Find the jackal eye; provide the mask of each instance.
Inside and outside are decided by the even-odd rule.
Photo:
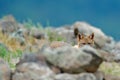
[[[90,45],[92,43],[87,43]]]
[[[87,43],[82,43],[84,45]]]

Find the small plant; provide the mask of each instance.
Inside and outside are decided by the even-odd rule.
[[[27,28],[29,29],[35,26],[32,21],[33,20],[29,19],[28,20],[23,22],[23,25]]]
[[[4,58],[5,57],[8,55],[8,51],[7,50],[3,44],[0,44],[0,57]]]
[[[12,69],[16,69],[15,68],[16,63],[15,65],[16,61],[16,59],[17,61],[20,56],[21,58],[22,52],[22,51],[17,49],[16,51],[9,51],[5,45],[1,43],[0,46],[0,57],[3,58],[7,63],[8,61],[8,63]]]
[[[23,22],[23,24],[26,28],[30,29],[35,27],[36,28],[42,30],[43,30],[43,26],[39,23],[37,23],[35,24],[31,19],[27,19],[29,20]]]
[[[61,36],[54,32],[48,32],[47,35],[48,33],[49,40],[50,42],[55,41],[65,41],[65,39]]]

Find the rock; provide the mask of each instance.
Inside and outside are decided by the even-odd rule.
[[[44,56],[40,55],[41,54],[31,53],[22,53],[24,54],[20,59],[18,63],[17,62],[16,67],[24,63],[27,63],[32,62],[37,63],[43,65],[47,65],[45,60]]]
[[[91,73],[87,73],[75,74],[70,74],[64,73],[66,74],[59,74],[55,76],[55,80],[97,80],[95,76],[93,76],[95,75]]]
[[[49,47],[48,48],[44,48],[43,52],[40,53],[44,53],[43,54],[48,62],[55,66],[59,67],[62,71],[69,73],[74,73],[89,72],[96,72],[96,71],[99,67],[99,66],[102,62],[103,61],[101,57],[100,59],[99,53],[93,48],[89,46],[85,46],[80,48],[81,49],[77,49],[69,46],[64,46],[60,47],[54,49]]]
[[[10,68],[6,62],[1,58],[0,59],[0,80],[10,80],[11,78],[11,72]]]
[[[73,28],[78,28],[78,29],[81,34],[85,34],[88,35],[92,33],[96,34],[95,35],[94,39],[95,41],[95,43],[98,48],[103,48],[101,47],[105,46],[106,43],[110,43],[111,41],[111,39],[102,32],[99,28],[95,28],[95,27],[88,24],[84,22],[77,22],[73,24]]]
[[[103,48],[99,50],[102,55],[103,58],[107,61],[115,61],[120,62],[120,42],[115,42],[112,38],[110,43],[106,43],[104,47],[101,47]]]
[[[55,80],[76,80],[76,76],[71,74],[63,73],[65,74],[59,74],[55,76]]]
[[[78,76],[77,80],[97,80],[95,76],[91,73],[82,73]]]
[[[32,36],[37,39],[44,39],[45,38],[45,34],[44,33],[36,32],[35,33],[34,32]]]
[[[111,52],[114,56],[114,61],[120,62],[120,42],[117,42]]]
[[[37,39],[47,39],[48,38],[47,34],[43,31],[36,28],[32,28],[29,32],[31,36],[32,36]]]
[[[105,61],[110,62],[114,61],[114,59],[115,55],[110,52],[105,51],[100,49],[97,49],[97,50],[101,56],[101,58]]]
[[[63,41],[53,41],[52,43],[51,41],[50,47],[56,49],[54,48],[58,48],[64,46],[69,46],[73,47],[71,45]]]
[[[120,76],[109,75],[105,75],[105,80],[120,80]]]
[[[43,79],[54,75],[54,72],[50,70],[50,68],[44,65],[40,65],[36,63],[32,62],[28,63],[24,63],[18,66],[17,65],[17,70],[13,76],[13,80],[42,80]]]
[[[105,76],[103,72],[99,71],[95,72],[94,74],[96,78],[96,80],[104,80],[105,78],[104,79]]]
[[[67,43],[72,44],[72,45],[75,44],[76,40],[73,33],[73,28],[72,30],[70,26],[68,26],[66,27],[65,25],[64,27],[56,28],[55,31],[58,35],[59,36],[63,37]]]
[[[12,80],[43,80],[47,78],[47,79],[52,76],[54,75],[54,73],[48,66],[45,61],[44,57],[38,54],[26,54],[19,60],[21,61],[17,64],[15,72],[12,78]]]
[[[115,49],[120,49],[120,42],[117,42],[115,46]]]
[[[110,42],[105,43],[105,44],[101,49],[109,53],[111,53],[114,48],[116,43],[112,37],[110,38]]]
[[[13,32],[17,30],[18,28],[19,30],[19,27],[16,21],[13,16],[9,15],[7,16],[5,16],[4,19],[0,20],[0,27],[3,33],[8,33],[8,34]]]

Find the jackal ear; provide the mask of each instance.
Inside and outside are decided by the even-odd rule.
[[[84,37],[83,34],[78,34],[77,37],[78,40],[82,39]]]
[[[77,37],[77,36],[79,33],[79,32],[78,28],[74,28],[74,36]]]
[[[90,39],[94,39],[94,33],[92,33],[89,37]]]

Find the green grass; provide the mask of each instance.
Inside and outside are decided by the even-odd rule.
[[[27,19],[29,20],[23,22],[24,27],[30,29],[34,27],[38,29],[43,30],[43,26],[39,23],[34,23],[31,19]]]
[[[20,56],[21,58],[22,52],[21,50],[17,50],[13,52],[9,51],[4,47],[0,45],[0,57],[3,58],[7,63],[8,61],[8,63],[10,67],[10,68],[15,69],[15,63],[11,60],[18,59]]]
[[[53,31],[53,33],[49,28],[46,30],[47,36],[48,34],[49,40],[50,42],[55,41],[65,41],[65,39],[61,36],[57,34],[57,33]]]

